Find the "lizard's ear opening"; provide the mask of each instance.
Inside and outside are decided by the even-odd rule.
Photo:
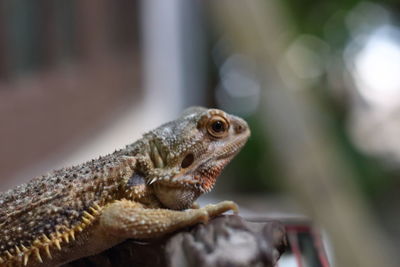
[[[194,161],[194,155],[191,153],[190,153],[186,155],[182,161],[181,166],[182,168],[186,168],[190,166]]]

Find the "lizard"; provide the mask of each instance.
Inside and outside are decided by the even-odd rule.
[[[99,253],[128,239],[145,240],[158,237],[198,223],[206,223],[209,219],[230,210],[238,213],[238,206],[233,201],[225,201],[200,207],[195,202],[199,196],[210,191],[214,186],[221,171],[246,143],[250,135],[250,130],[246,122],[242,119],[218,109],[208,109],[201,107],[192,107],[184,111],[180,117],[144,134],[142,138],[120,150],[76,166],[55,170],[0,194],[0,266],[58,266],[76,259]]]

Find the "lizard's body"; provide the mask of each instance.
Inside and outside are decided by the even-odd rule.
[[[212,189],[217,177],[225,165],[229,162],[245,143],[250,133],[246,123],[239,118],[214,109],[193,108],[186,111],[179,119],[163,125],[144,135],[142,139],[112,154],[69,168],[64,168],[34,179],[9,191],[0,194],[0,266],[55,266],[82,257],[98,253],[129,238],[149,238],[156,237],[183,227],[206,221],[211,217],[237,207],[233,202],[223,202],[198,209],[189,209],[199,195]]]

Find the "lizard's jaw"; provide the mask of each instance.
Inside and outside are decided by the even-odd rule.
[[[237,138],[229,144],[223,147],[223,149],[216,151],[215,156],[207,161],[200,165],[195,172],[194,178],[197,183],[200,190],[204,193],[211,191],[215,184],[218,177],[224,168],[240,150],[244,145],[246,143],[250,133],[245,132],[247,133]]]
[[[215,160],[211,160],[199,166],[194,175],[186,175],[174,180],[176,181],[162,182],[162,181],[154,183],[153,189],[161,203],[168,208],[179,210],[189,208],[192,204],[201,194],[209,192],[214,186],[219,175],[228,162],[229,162],[234,155],[234,154],[222,159]]]
[[[166,180],[160,179],[153,184],[153,189],[157,197],[163,205],[171,209],[184,209],[190,207],[195,200],[202,194],[211,191],[215,184],[218,177],[224,168],[240,150],[246,142],[248,138],[248,135],[243,135],[226,145],[220,150],[214,152],[213,157],[204,161],[191,170]]]

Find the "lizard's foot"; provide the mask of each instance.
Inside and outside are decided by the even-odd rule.
[[[104,235],[110,234],[124,238],[150,238],[157,237],[176,230],[199,223],[207,223],[210,217],[214,217],[232,209],[233,213],[238,213],[238,207],[233,201],[224,201],[217,204],[211,204],[199,209],[191,209],[180,211],[165,209],[147,209],[138,203],[126,200],[120,200],[109,205],[104,209],[100,219],[99,227],[103,230]]]
[[[120,200],[109,205],[104,209],[100,219],[99,226],[105,235],[109,234],[117,236],[125,239],[130,238],[150,238],[157,237],[176,230],[199,223],[207,223],[210,217],[209,212],[206,208],[195,209],[191,209],[180,211],[165,209],[150,209],[144,208],[141,204],[127,200]]]
[[[205,209],[210,217],[214,217],[219,215],[227,211],[233,210],[234,214],[238,214],[239,210],[238,205],[232,201],[222,201],[222,202],[215,204],[211,204],[207,205],[203,208],[201,209]]]

